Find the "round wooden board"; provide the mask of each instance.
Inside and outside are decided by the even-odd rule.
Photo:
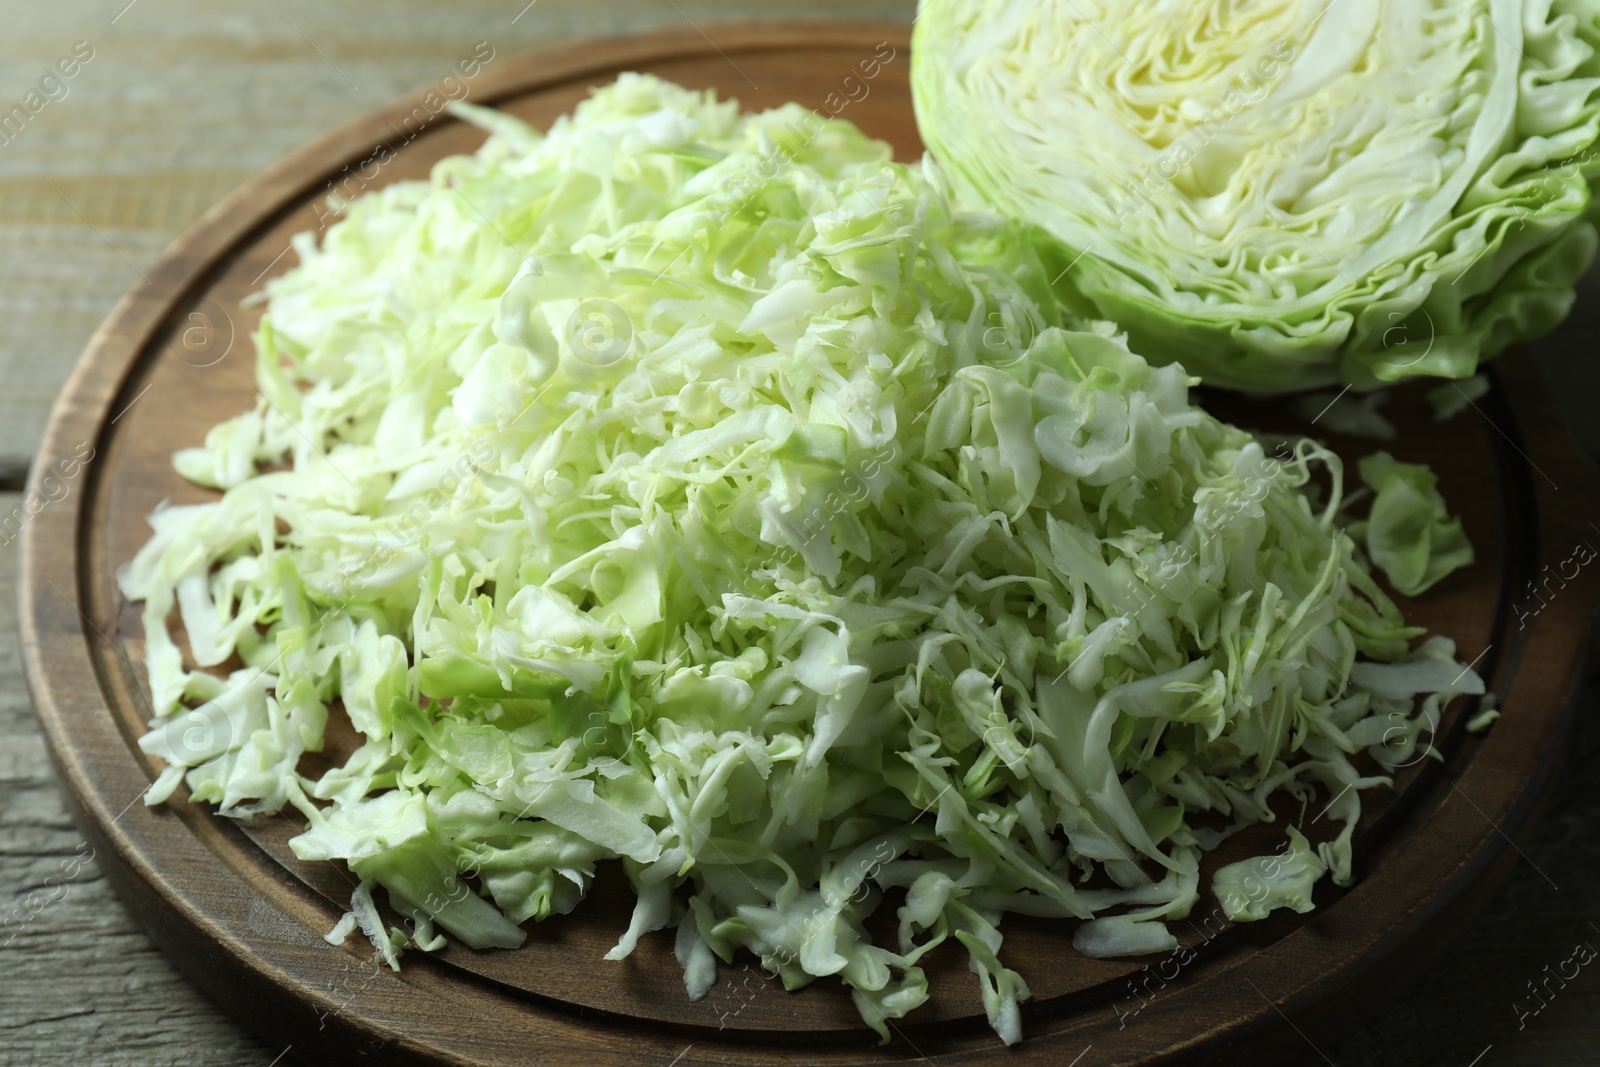
[[[861,1064],[920,1059],[938,1063],[1148,1064],[1273,1051],[1298,1061],[1417,974],[1444,934],[1467,920],[1516,857],[1509,843],[1528,826],[1561,759],[1569,699],[1581,678],[1600,569],[1574,566],[1574,549],[1599,542],[1596,472],[1572,447],[1529,359],[1517,353],[1498,362],[1492,394],[1443,425],[1430,422],[1418,388],[1402,389],[1388,412],[1402,428],[1392,452],[1432,464],[1479,551],[1479,563],[1404,606],[1414,622],[1453,636],[1501,697],[1505,717],[1482,737],[1463,732],[1471,702],[1453,708],[1435,738],[1447,760],[1406,769],[1393,791],[1372,792],[1357,842],[1359,881],[1349,890],[1320,887],[1316,912],[1225,929],[1209,897],[1176,931],[1194,958],[1094,962],[1071,950],[1071,924],[1007,919],[1004,953],[1035,991],[1024,1011],[1025,1043],[1007,1053],[986,1027],[974,978],[954,951],[931,959],[933,998],[880,1047],[832,981],[789,995],[752,960],[735,960],[705,1001],[687,1001],[667,933],[647,938],[633,959],[608,964],[601,957],[625,926],[630,902],[618,870],[603,871],[592,895],[574,914],[533,927],[524,949],[480,954],[455,945],[434,956],[412,954],[399,975],[373,967],[356,940],[336,948],[321,939],[345,908],[351,885],[342,867],[298,863],[284,845],[297,828],[285,817],[238,824],[182,801],[151,810],[138,801],[159,770],[134,744],[150,715],[137,610],[119,599],[113,575],[148,535],[144,519],[159,501],[208,498],[172,473],[170,454],[200,441],[209,426],[255,402],[250,334],[260,313],[240,301],[294,262],[289,236],[316,227],[330,184],[361,172],[360,189],[423,176],[442,155],[475,149],[483,135],[440,114],[370,178],[359,164],[434,108],[422,93],[340,129],[287,159],[210,212],[121,303],[96,335],[56,405],[36,467],[34,490],[53,499],[32,517],[24,535],[21,625],[30,687],[51,748],[102,866],[149,932],[207,992],[304,1062],[645,1064]],[[921,151],[911,111],[906,27],[793,25],[690,30],[496,62],[472,80],[472,98],[546,125],[622,70],[646,70],[762,108],[792,99],[852,120],[911,160]],[[1280,404],[1209,396],[1228,418],[1262,428],[1291,429]],[[1239,838],[1206,866],[1269,848],[1270,834]],[[1541,601],[1517,610],[1533,580],[1544,581]],[[1374,446],[1332,438],[1349,457]],[[70,477],[57,465],[93,453]]]

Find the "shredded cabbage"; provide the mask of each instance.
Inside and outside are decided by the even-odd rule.
[[[1424,753],[1444,700],[1483,687],[1441,638],[1420,647],[1337,523],[1340,460],[1309,440],[1278,453],[1191,405],[1182,368],[1149,366],[1110,331],[1062,316],[1027,232],[997,216],[956,212],[937,168],[892,164],[887,146],[793,105],[758,115],[645,76],[623,76],[542,135],[504,114],[463,110],[494,133],[482,150],[353,202],[321,246],[302,234],[299,267],[273,282],[257,339],[260,402],[174,461],[220,498],[155,512],[152,538],[119,576],[125,595],[142,602],[154,720],[140,745],[167,765],[146,799],[159,804],[178,788],[239,818],[293,806],[308,824],[290,845],[302,859],[343,860],[361,879],[339,939],[358,925],[392,964],[403,947],[519,945],[522,923],[577,907],[602,861],[620,860],[639,902],[609,959],[626,957],[646,934],[672,926],[691,997],[705,995],[721,962],[749,950],[791,988],[836,975],[879,1034],[927,998],[922,955],[948,939],[966,948],[989,1021],[1007,1043],[1019,1040],[1027,982],[1000,960],[1005,912],[1080,919],[1079,946],[1096,955],[1162,950],[1200,893],[1200,853],[1243,824],[1275,820],[1269,799],[1334,796],[1316,846],[1300,839],[1269,903],[1303,907],[1323,866],[1348,884],[1360,792]],[[329,715],[346,716],[362,743],[320,778],[301,773],[301,755],[322,749]],[[879,944],[863,923],[894,901],[898,936]],[[1316,506],[1305,489],[1320,469],[1332,493]],[[167,625],[177,612],[188,655]]]
[[[1362,481],[1375,493],[1367,520],[1351,524],[1351,535],[1363,542],[1373,563],[1388,577],[1394,589],[1408,596],[1418,595],[1451,573],[1474,562],[1474,551],[1459,519],[1449,516],[1445,501],[1437,489],[1437,477],[1426,466],[1396,461],[1388,452],[1379,452],[1363,458],[1358,464]]]
[[[1151,359],[1178,361],[1210,383],[1263,392],[1349,382],[1363,388],[1417,374],[1463,379],[1508,345],[1546,333],[1564,317],[1597,246],[1595,184],[1600,178],[1600,4],[1593,0],[1481,0],[1111,3],[1101,0],[922,0],[913,41],[912,76],[920,132],[965,196],[1041,226],[1052,235],[1050,261],[1063,300],[1078,312],[1116,320]]]
[[[1490,385],[1486,375],[1480,373],[1459,382],[1448,382],[1429,391],[1425,396],[1436,421],[1444,421],[1460,413],[1488,394]]]

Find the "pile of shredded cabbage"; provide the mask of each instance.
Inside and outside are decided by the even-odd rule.
[[[291,845],[301,859],[344,860],[361,880],[341,935],[358,923],[389,961],[404,947],[519,945],[522,922],[575,908],[602,861],[620,858],[639,902],[609,959],[626,957],[645,933],[673,926],[690,996],[705,995],[721,961],[746,948],[792,988],[836,974],[878,1033],[927,999],[923,954],[952,938],[968,951],[990,1022],[1005,1042],[1018,1041],[1027,984],[1001,961],[1003,913],[1082,919],[1075,944],[1093,956],[1175,948],[1165,924],[1197,903],[1201,854],[1237,827],[1273,818],[1270,797],[1330,804],[1317,846],[1290,830],[1291,853],[1246,900],[1237,863],[1217,876],[1225,907],[1238,919],[1309,904],[1320,875],[1348,884],[1360,792],[1422,753],[1445,700],[1483,687],[1442,638],[1419,646],[1335,519],[1340,462],[1309,440],[1276,452],[1191,405],[1180,367],[1150,368],[1109,331],[1063,319],[1025,232],[996,216],[956,214],[936,169],[890,163],[887,145],[793,105],[758,115],[648,77],[624,76],[543,135],[500,113],[464,112],[494,132],[482,151],[355,201],[321,246],[302,234],[299,267],[273,282],[257,342],[260,403],[175,459],[184,476],[224,491],[215,502],[158,509],[152,539],[120,575],[126,596],[142,601],[155,721],[140,745],[167,764],[147,799],[159,804],[179,787],[237,817],[295,807],[309,824]],[[321,749],[329,714],[346,716],[362,743],[320,778],[300,773],[301,755]],[[889,900],[898,934],[879,944],[863,923]],[[189,653],[168,630],[175,610]]]

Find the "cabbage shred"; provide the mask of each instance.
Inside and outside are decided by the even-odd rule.
[[[308,823],[290,845],[301,859],[343,860],[359,877],[354,918],[392,964],[400,947],[517,946],[522,922],[572,910],[605,860],[620,860],[639,902],[609,959],[625,957],[645,934],[672,926],[691,996],[706,994],[720,961],[749,950],[791,988],[836,974],[879,1034],[927,998],[922,955],[948,940],[967,950],[991,1025],[1007,1043],[1019,1040],[1027,982],[1000,960],[1005,912],[1085,920],[1075,942],[1092,955],[1165,950],[1200,893],[1200,854],[1238,826],[1274,818],[1269,799],[1333,797],[1320,844],[1296,837],[1296,873],[1269,903],[1237,900],[1236,918],[1308,902],[1321,870],[1347,885],[1361,792],[1423,754],[1445,700],[1483,687],[1442,638],[1420,645],[1338,524],[1340,461],[1309,440],[1277,452],[1191,405],[1181,367],[1151,368],[1105,326],[1071,320],[1054,302],[1028,232],[993,215],[957,212],[937,168],[890,163],[888,146],[792,105],[759,115],[649,77],[624,76],[543,135],[502,114],[463,110],[494,133],[482,150],[353,202],[320,247],[302,234],[299,267],[271,283],[257,342],[260,402],[175,459],[180,472],[222,495],[153,514],[154,536],[119,576],[126,595],[143,601],[154,722],[140,745],[166,762],[149,803],[179,788],[239,818],[293,806]],[[329,715],[348,717],[360,746],[319,778],[300,772],[302,754],[321,750]],[[898,934],[879,944],[863,922],[893,901]],[[1332,496],[1315,505],[1307,487],[1320,466]],[[166,625],[175,608],[185,628],[187,657]],[[407,926],[386,928],[375,889]]]

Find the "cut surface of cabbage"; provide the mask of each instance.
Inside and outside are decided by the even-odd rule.
[[[1553,327],[1571,307],[1574,282],[1593,257],[1600,94],[1600,2],[1583,0],[1278,0],[1244,5],[1221,0],[1120,4],[1097,0],[924,0],[914,37],[913,82],[920,129],[964,196],[1040,226],[1052,236],[1051,269],[1063,300],[1080,313],[1114,320],[1127,329],[1135,349],[1154,359],[1178,361],[1213,384],[1263,391],[1349,382],[1364,387],[1416,374],[1468,378],[1480,360]]]

